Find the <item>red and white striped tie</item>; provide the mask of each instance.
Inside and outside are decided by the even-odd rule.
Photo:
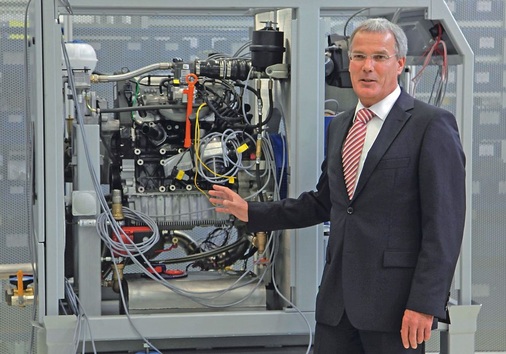
[[[375,114],[369,109],[364,108],[358,111],[353,125],[349,131],[345,141],[342,153],[343,169],[345,182],[350,201],[353,196],[357,178],[357,174],[360,157],[362,152],[366,134],[366,125]]]

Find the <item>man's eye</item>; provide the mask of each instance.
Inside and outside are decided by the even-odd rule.
[[[360,61],[364,61],[366,58],[367,57],[363,54],[352,54],[352,60]]]
[[[385,61],[390,57],[384,54],[375,54],[373,55],[372,56],[373,60],[375,61],[382,62],[380,61]]]

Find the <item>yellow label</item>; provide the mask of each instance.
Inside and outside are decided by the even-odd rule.
[[[234,184],[235,182],[235,177],[229,177],[229,180],[228,180],[230,184]]]
[[[243,144],[236,149],[236,150],[238,153],[242,153],[246,151],[247,149],[248,151],[248,145],[245,143]]]
[[[183,170],[179,170],[176,176],[176,179],[181,180],[182,180],[185,174]]]

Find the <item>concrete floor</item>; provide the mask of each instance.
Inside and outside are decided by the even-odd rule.
[[[248,348],[220,349],[219,351],[213,350],[181,350],[169,351],[163,353],[165,354],[306,354],[308,348],[304,347],[284,347],[286,348],[252,349]],[[506,354],[506,352],[478,352],[474,354]],[[144,354],[145,352],[138,352],[129,352],[113,353],[116,354]],[[427,352],[427,354],[440,354],[437,352]]]

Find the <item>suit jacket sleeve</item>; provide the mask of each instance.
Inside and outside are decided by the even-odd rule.
[[[322,165],[322,173],[317,184],[315,191],[304,192],[297,198],[287,198],[279,201],[271,202],[248,202],[248,222],[247,227],[250,232],[263,231],[269,231],[300,228],[315,225],[329,220],[330,210],[331,206],[328,179],[326,171],[326,159]]]
[[[420,250],[412,282],[410,293],[406,307],[416,311],[433,315],[441,319],[447,318],[442,305],[446,303],[461,245],[463,234],[465,215],[465,159],[462,149],[455,119],[450,113],[443,111],[442,116],[432,119],[425,132],[420,152],[419,165],[419,186],[422,234]]]

